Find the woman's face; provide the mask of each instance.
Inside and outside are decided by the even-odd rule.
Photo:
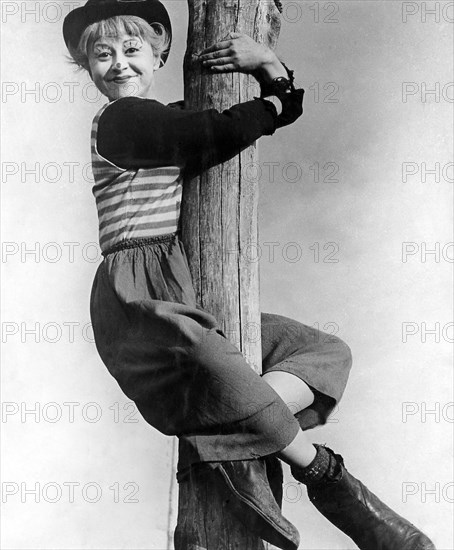
[[[119,98],[133,96],[150,97],[154,71],[159,67],[159,59],[155,56],[151,45],[138,37],[124,34],[118,37],[102,37],[95,42],[89,54],[89,66],[91,78],[99,90],[112,101]]]

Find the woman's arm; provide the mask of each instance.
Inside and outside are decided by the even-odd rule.
[[[149,168],[173,165],[183,167],[188,174],[195,175],[210,167],[230,159],[263,135],[272,135],[276,128],[277,114],[274,105],[265,100],[257,99],[236,105],[222,112],[212,109],[198,112],[166,106],[154,100],[130,97],[115,101],[105,109],[99,120],[97,146],[100,154],[118,166],[125,168]]]
[[[282,111],[279,115],[273,103],[262,98],[273,93],[273,78],[290,74],[270,49],[257,43],[246,35],[231,33],[232,38],[225,42],[218,43],[201,53],[200,59],[208,69],[220,72],[231,71],[252,72],[261,84],[262,90],[261,98],[235,105],[221,113],[214,109],[197,112],[175,108],[179,105],[166,106],[154,100],[131,97],[118,100],[109,105],[99,119],[97,150],[106,158],[122,168],[149,168],[172,165],[181,166],[189,175],[194,175],[235,156],[263,135],[271,135],[278,128],[294,122],[302,113],[303,90],[292,90],[283,97],[276,93],[282,103]],[[270,88],[271,93],[264,93],[264,87]]]
[[[274,79],[280,77],[287,77],[287,71],[274,52],[268,47],[262,44],[256,42],[246,34],[230,32],[226,39],[214,44],[200,53],[199,58],[203,66],[215,72],[241,72],[253,74],[259,81],[263,79],[266,82],[270,82]]]
[[[293,123],[302,113],[301,104],[304,90],[295,90],[293,72],[284,65],[270,48],[265,45],[257,43],[248,35],[232,32],[225,39],[200,52],[199,58],[205,68],[214,72],[242,72],[252,74],[260,84],[262,98],[269,97],[278,108],[279,116],[277,122],[277,128]],[[284,81],[276,83],[276,78]],[[287,85],[285,90],[285,81]]]

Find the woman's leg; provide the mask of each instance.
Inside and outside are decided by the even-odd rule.
[[[307,486],[309,499],[314,505],[329,521],[354,540],[361,550],[436,550],[431,541],[413,525],[388,507],[345,469],[342,457],[326,447],[311,444],[302,429],[290,444],[277,455],[284,461],[290,464],[293,476]],[[310,387],[299,377],[289,372],[276,370],[265,372],[263,378],[276,392],[287,405],[294,415],[313,405],[315,396]],[[275,318],[278,326],[273,329],[273,337],[268,339],[269,345],[268,356],[265,352],[265,359],[269,364],[269,357],[280,360],[279,368],[286,368],[286,359],[288,335],[283,328],[290,320]],[[307,351],[307,339],[303,337],[311,333],[302,325],[291,338],[294,344],[290,349],[289,362],[291,369],[301,369],[301,374],[307,375],[305,364],[305,355]],[[325,355],[327,350],[322,346],[317,350],[311,347],[310,351]],[[269,315],[267,319],[269,325],[272,320]],[[275,338],[280,330],[280,338]],[[273,367],[265,363],[266,368]]]
[[[273,371],[264,374],[262,377],[276,392],[287,405],[294,415],[307,407],[313,403],[315,397],[310,387],[300,378],[290,373],[278,371]],[[278,453],[279,458],[290,465],[303,468],[309,465],[314,459],[316,455],[316,448],[309,440],[305,432],[299,431],[293,441],[284,449]]]

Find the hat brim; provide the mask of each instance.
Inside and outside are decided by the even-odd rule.
[[[76,50],[83,33],[88,26],[101,20],[123,15],[136,16],[140,17],[150,24],[155,23],[160,23],[165,27],[169,34],[171,41],[172,35],[171,22],[166,8],[158,1],[141,0],[136,1],[103,3],[88,5],[72,10],[66,17],[63,24],[63,34],[66,45]],[[168,52],[162,54],[161,58],[163,64],[167,61]]]

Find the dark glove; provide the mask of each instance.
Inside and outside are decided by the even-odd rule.
[[[268,82],[260,81],[260,85],[261,93],[260,97],[265,98],[272,95],[276,95],[276,88],[274,84],[274,81],[270,83]],[[281,62],[285,69],[287,73],[287,78],[293,91],[295,90],[294,83],[294,71],[289,69],[285,64]]]
[[[296,121],[303,113],[303,105],[302,107],[304,93],[305,93],[304,89],[297,89],[290,93],[286,93],[281,95],[275,94],[278,97],[282,104],[282,112],[277,117],[276,129],[285,126],[286,126]]]
[[[294,71],[289,69],[284,63],[283,65],[288,75],[287,79],[279,78],[270,83],[261,82],[261,98],[265,99],[270,96],[276,96],[281,101],[282,107],[282,111],[277,118],[276,129],[290,124],[297,120],[302,115],[303,111],[302,105],[304,93],[304,89],[295,89],[294,84]]]

